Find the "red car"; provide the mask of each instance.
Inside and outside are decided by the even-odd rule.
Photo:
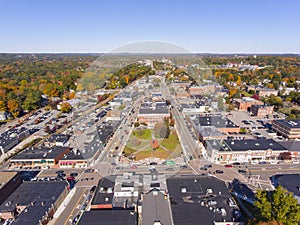
[[[224,166],[227,168],[231,168],[234,167],[230,164],[228,164]]]
[[[135,165],[131,166],[131,169],[137,169],[137,167],[138,166]]]

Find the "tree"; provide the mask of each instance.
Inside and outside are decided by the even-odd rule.
[[[61,112],[65,113],[69,113],[72,109],[72,107],[70,103],[66,102],[62,102],[60,105],[61,108],[60,109]]]
[[[20,109],[21,111],[19,103],[15,100],[14,99],[10,99],[9,101],[8,99],[7,106],[8,110],[14,117],[18,117],[20,113]]]
[[[273,220],[274,221],[265,222],[261,222],[263,221],[259,222],[255,219],[250,221],[246,224],[251,225],[283,225],[283,224]]]
[[[26,98],[22,104],[22,108],[25,110],[32,110],[36,109],[40,107],[42,101],[41,94],[39,91],[35,91],[31,90],[27,95]]]
[[[5,101],[1,100],[0,101],[0,111],[6,111],[7,108],[6,105]]]
[[[218,96],[217,101],[218,103],[218,107],[219,111],[223,111],[225,108],[224,104],[224,100],[222,96]]]
[[[258,190],[256,196],[257,200],[254,202],[254,206],[256,206],[258,210],[258,220],[264,222],[268,222],[275,221],[287,225],[297,225],[300,220],[300,207],[298,204],[297,200],[293,197],[292,193],[288,192],[287,190],[280,186],[278,186],[275,191],[270,193],[266,191],[262,190]]]
[[[291,160],[292,158],[291,152],[282,152],[284,153],[280,153],[278,157],[280,160]]]

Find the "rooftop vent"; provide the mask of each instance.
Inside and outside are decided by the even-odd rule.
[[[212,200],[210,201],[208,201],[208,206],[212,207],[210,206],[216,206],[217,204],[217,202]]]
[[[206,190],[206,194],[213,194],[213,190],[209,188],[207,189]]]
[[[182,188],[181,189],[181,193],[186,193],[187,191],[188,190],[184,187]]]

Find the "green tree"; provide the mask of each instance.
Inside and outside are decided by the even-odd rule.
[[[268,222],[275,221],[279,223],[282,223],[286,225],[297,225],[300,220],[300,207],[298,204],[297,200],[293,197],[292,193],[288,192],[287,190],[280,186],[275,189],[277,190],[270,193],[262,190],[258,190],[256,196],[257,200],[255,201],[254,206],[256,206],[258,210],[258,219],[261,221]]]
[[[61,112],[65,113],[69,113],[72,109],[72,107],[70,103],[66,102],[61,102],[63,103],[60,103],[61,108],[60,109]]]
[[[31,90],[32,91],[28,92],[26,98],[22,104],[22,108],[29,111],[32,110],[39,108],[41,105],[42,98],[41,97],[41,93],[39,91],[35,91]]]
[[[219,111],[223,111],[225,108],[223,100],[223,97],[222,96],[218,96],[217,100],[218,104],[218,107]]]

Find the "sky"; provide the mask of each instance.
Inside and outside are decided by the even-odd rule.
[[[192,52],[207,53],[300,53],[300,0],[294,0],[171,0],[119,0],[0,0],[0,52],[4,53],[9,52],[67,52],[110,52],[117,48],[138,42],[151,41],[171,43]]]

